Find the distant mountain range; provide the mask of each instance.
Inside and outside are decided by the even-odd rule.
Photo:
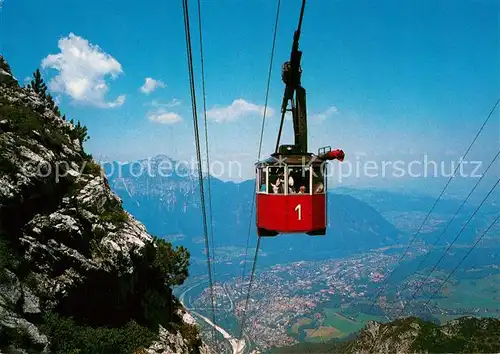
[[[318,237],[303,235],[281,235],[275,238],[264,239],[261,244],[262,254],[259,259],[259,264],[272,264],[302,260],[314,260],[347,256],[376,248],[398,244],[406,245],[411,234],[416,231],[435,201],[434,197],[412,193],[403,194],[379,190],[338,188],[328,193],[328,217],[329,223],[326,236]],[[152,234],[169,239],[175,244],[183,245],[190,250],[194,264],[205,265],[203,229],[197,174],[187,168],[171,170],[165,167],[176,166],[176,162],[164,154],[155,157],[126,164],[109,163],[104,166],[112,189],[123,201],[124,207],[147,227]],[[256,239],[255,214],[251,211],[254,188],[254,179],[238,183],[211,178],[211,197],[213,213],[213,230],[218,261],[234,268],[234,262],[242,262],[248,235],[250,235],[250,247],[255,247]],[[419,238],[431,245],[460,206],[462,200],[443,197],[420,232]],[[494,199],[484,204],[480,211],[461,235],[457,243],[470,244],[498,213],[500,209]],[[474,211],[476,204],[466,203],[437,245],[443,247],[450,243]],[[497,244],[500,237],[498,224],[482,242],[483,247]],[[208,186],[206,178],[204,182],[206,200],[208,200]],[[248,260],[253,255],[250,250]]]
[[[174,243],[185,245],[194,257],[201,257],[205,246],[204,243],[198,180],[191,170],[185,169],[170,174],[166,173],[160,174],[161,166],[173,166],[176,162],[163,154],[154,158],[123,165],[116,163],[105,165],[105,171],[108,176],[111,187],[122,199],[125,209],[146,225],[148,231],[155,235],[169,239]],[[330,192],[328,196],[328,211],[329,223],[326,236],[318,237],[303,235],[285,235],[262,240],[262,251],[269,256],[273,255],[273,262],[327,258],[343,256],[397,243],[406,240],[406,236],[389,222],[376,210],[365,202],[348,195],[342,195]],[[250,245],[254,247],[256,240],[255,214],[251,211],[255,182],[251,180],[240,183],[224,182],[211,177],[211,197],[213,213],[213,230],[216,248],[233,247],[240,250],[245,247],[250,229]],[[205,179],[205,191],[207,200],[207,180]]]
[[[347,188],[337,188],[336,193],[352,196],[367,203],[379,212],[385,218],[399,229],[411,233],[416,232],[433,206],[437,198],[422,194],[394,192],[389,191]],[[432,244],[441,234],[449,221],[459,211],[455,218],[446,231],[440,238],[438,245],[442,246],[452,241],[473,214],[487,193],[477,188],[460,210],[459,209],[466,197],[456,198],[450,198],[445,194],[435,206],[432,212],[419,233],[419,237]],[[492,193],[471,220],[457,240],[457,244],[470,244],[495,218],[500,212],[500,199],[498,193]],[[500,225],[496,224],[490,231],[487,237],[482,241],[481,246],[496,246],[500,240]],[[468,187],[472,189],[472,184]]]

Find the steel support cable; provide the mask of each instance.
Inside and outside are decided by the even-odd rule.
[[[198,9],[198,19],[199,31],[200,47],[201,67],[202,89],[204,120],[205,143],[207,171],[208,203],[208,210],[210,230],[210,235],[212,251],[212,267],[214,284],[217,284],[216,279],[216,270],[215,265],[216,251],[213,227],[214,227],[213,220],[212,195],[211,190],[210,160],[209,153],[209,140],[207,118],[206,100],[205,79],[204,64],[203,43],[202,30],[201,9],[200,0],[197,1]],[[216,311],[217,305],[217,299],[216,292],[214,292],[214,302],[215,304],[214,311]]]
[[[500,181],[500,177],[495,184],[490,190],[489,192],[479,205],[471,216],[466,223],[462,228],[455,238],[455,239],[448,249],[445,252],[436,265],[437,266],[447,252],[451,247],[461,233],[469,223],[483,204],[488,197],[493,191]],[[434,267],[423,282],[422,281],[422,286],[430,275],[434,271],[435,267]],[[457,266],[454,271],[453,270],[445,281],[446,282],[456,269],[459,266]],[[375,345],[374,341],[369,352],[373,352],[372,351]],[[419,287],[413,295],[414,295],[418,292],[421,287]],[[460,265],[466,257],[465,256],[459,264]],[[482,233],[484,234],[480,237],[481,240],[482,236],[486,233]],[[477,243],[473,246],[474,249],[475,245],[479,242],[475,242]],[[428,302],[423,306],[424,307],[426,306]],[[488,229],[491,228],[491,224]],[[471,252],[469,251],[467,255],[466,256]],[[399,316],[401,313],[400,311]]]
[[[483,178],[494,163],[500,154],[500,149],[495,156],[489,164],[485,170],[472,189],[456,211],[443,230],[440,234],[436,239],[430,249],[433,250],[441,238],[445,233],[458,214],[465,205],[473,193],[476,189]],[[421,267],[427,260],[432,251],[429,251],[424,258],[419,264],[416,270],[406,283],[400,293],[404,292],[408,287],[410,280],[413,276],[417,274]]]
[[[207,264],[209,280],[209,284],[211,291],[212,309],[213,335],[217,344],[217,339],[215,335],[215,328],[216,324],[213,286],[210,259],[210,252],[208,236],[206,211],[205,206],[202,169],[201,158],[198,123],[196,103],[196,97],[194,79],[194,74],[192,56],[191,40],[190,31],[188,5],[187,0],[182,0],[186,40],[186,45],[188,66],[190,86],[190,90],[193,116],[193,122],[195,138],[196,149],[198,168],[198,172],[200,191],[203,225],[205,241],[205,245],[207,254]]]
[[[450,278],[455,272],[463,262],[470,254],[475,248],[477,245],[489,231],[498,221],[500,219],[500,215],[498,215],[495,219],[481,235],[467,253],[447,277],[441,284],[431,295],[427,301],[422,307],[422,309],[426,307],[431,300]],[[416,314],[419,314],[423,311],[421,310]]]
[[[493,114],[500,101],[499,97],[490,112],[487,117],[471,142],[459,163],[455,169],[452,175],[448,180],[446,184],[438,197],[429,211],[421,224],[411,239],[405,250],[401,256],[396,264],[396,266],[401,263],[404,258],[410,247],[413,243],[416,237],[420,232],[426,222],[444,193],[451,182],[457,171],[461,165],[463,160],[467,155],[480,134],[483,130],[485,126]],[[388,277],[384,281],[370,307],[369,312],[372,310],[375,304],[379,298],[382,292],[385,291],[387,283],[388,283],[395,269],[390,272]]]
[[[262,121],[261,126],[257,161],[259,161],[261,157],[263,137],[266,117],[267,112],[268,100],[270,88],[270,84],[272,72],[272,68],[274,56],[277,31],[279,17],[280,7],[281,0],[278,0],[277,5],[276,17],[275,19],[274,30],[270,60],[268,72],[267,86],[265,98],[265,102]],[[252,197],[251,210],[249,223],[248,228],[246,245],[245,252],[243,267],[241,277],[241,281],[242,283],[245,275],[246,267],[246,262],[248,255],[249,244],[254,210],[255,206],[256,182],[254,186]]]
[[[245,305],[244,310],[242,316],[240,332],[237,343],[237,347],[236,354],[239,354],[239,350],[242,336],[243,336],[243,331],[247,315],[248,305],[250,297],[251,289],[254,278],[254,275],[256,267],[258,254],[258,251],[260,247],[261,238],[259,235],[258,239],[256,249],[254,256],[254,257],[251,274],[248,287],[247,296],[245,301]]]
[[[422,282],[413,293],[408,302],[408,303],[412,301],[420,290],[425,284],[428,279],[443,259],[457,240],[462,233],[477,213],[486,200],[488,198],[500,181],[500,177],[490,190],[486,196],[472,214],[467,221],[462,227],[451,243],[450,243],[445,251]],[[398,316],[404,312],[404,305]]]
[[[262,122],[259,143],[258,156],[257,161],[259,161],[261,157],[263,137],[268,103],[272,70],[275,48],[280,9],[281,0],[278,0],[274,27],[272,44],[266,91],[265,102]],[[238,353],[241,342],[243,336],[250,295],[257,263],[258,254],[260,247],[261,237],[258,236],[252,267],[244,309],[242,316],[240,332],[238,339],[236,352]],[[241,280],[243,282],[246,266],[246,261],[248,254],[249,242],[252,222],[252,218],[255,205],[256,181],[252,195],[251,214],[250,216],[244,262]]]

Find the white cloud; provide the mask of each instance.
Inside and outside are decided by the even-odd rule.
[[[334,106],[330,106],[330,107],[326,109],[326,110],[320,113],[312,115],[311,118],[312,120],[323,121],[327,118],[335,114],[338,114],[338,108]]]
[[[165,84],[162,81],[153,79],[153,78],[148,77],[146,78],[145,79],[145,83],[141,86],[140,91],[146,94],[150,93],[158,88],[165,88]]]
[[[156,123],[165,124],[174,124],[182,121],[182,117],[178,114],[173,112],[169,112],[161,108],[150,113],[149,112],[147,116],[149,120]]]
[[[28,76],[24,78],[24,84],[27,85],[31,82],[32,78]]]
[[[222,107],[215,107],[207,111],[207,117],[219,123],[232,121],[251,115],[258,115],[262,116],[264,111],[264,106],[261,106],[250,103],[242,99],[235,99],[230,106]],[[274,115],[274,110],[268,106],[266,116],[270,117]]]
[[[91,104],[103,108],[109,108],[121,106],[125,101],[125,95],[121,95],[115,100],[111,102],[106,101],[105,96],[109,89],[105,80],[106,76],[110,75],[112,79],[116,79],[123,71],[120,63],[110,55],[102,51],[99,46],[91,44],[87,40],[72,33],[67,37],[62,38],[57,42],[61,53],[55,54],[51,54],[42,60],[42,68],[51,68],[55,69],[59,72],[49,83],[50,90],[70,96],[76,102]]]
[[[163,108],[170,108],[178,106],[182,104],[183,103],[179,100],[175,98],[173,98],[170,102],[166,103],[162,103],[156,100],[151,101],[150,105],[154,107]]]

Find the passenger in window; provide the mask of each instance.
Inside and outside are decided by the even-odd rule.
[[[280,173],[275,183],[275,184],[270,183],[273,189],[273,193],[276,194],[282,194],[284,190],[284,174],[282,173]]]
[[[278,180],[282,181],[279,183],[284,182],[284,174],[285,173],[281,172],[278,174]]]
[[[298,194],[305,194],[306,191],[306,187],[304,186],[300,186]]]
[[[294,185],[294,180],[292,176],[290,175],[288,180],[289,192],[291,194],[295,194],[295,191],[293,187]]]
[[[323,183],[321,182],[320,182],[316,185],[315,190],[314,194],[315,192],[315,194],[319,194],[323,193],[324,189]]]

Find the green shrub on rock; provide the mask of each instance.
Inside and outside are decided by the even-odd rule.
[[[51,338],[50,348],[54,353],[63,354],[130,354],[137,350],[148,347],[157,337],[157,333],[146,327],[139,325],[135,322],[131,321],[122,327],[114,328],[85,326],[79,325],[71,319],[62,317],[54,313],[48,313],[44,315],[44,322],[41,328],[43,332]]]

